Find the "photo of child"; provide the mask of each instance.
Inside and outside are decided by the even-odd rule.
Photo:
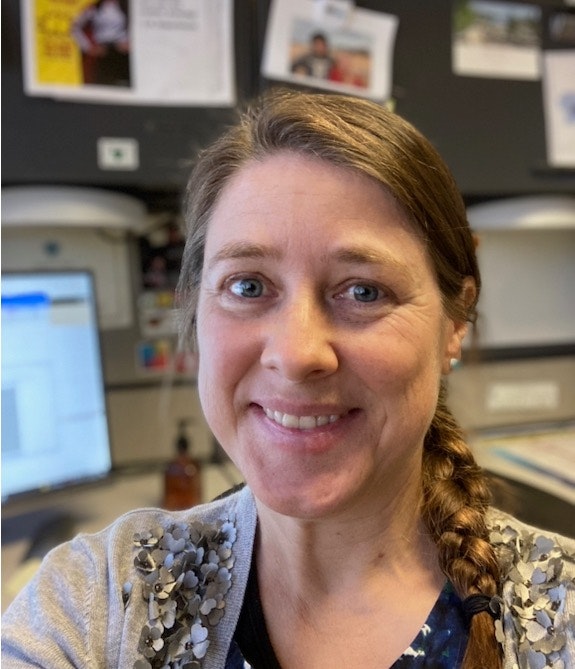
[[[323,81],[355,88],[365,88],[369,86],[372,63],[372,48],[370,36],[345,30],[334,31],[318,30],[316,23],[305,19],[297,18],[293,20],[289,50],[290,71],[297,78],[307,78],[315,80],[314,85],[320,85]]]

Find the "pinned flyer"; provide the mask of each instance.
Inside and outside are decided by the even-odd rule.
[[[339,92],[350,93],[381,101],[391,98],[392,83],[393,54],[398,22],[397,16],[364,9],[350,7],[351,3],[339,0],[273,0],[265,39],[262,72],[265,77]]]
[[[83,101],[132,104],[226,106],[235,104],[233,37],[233,0],[79,0],[22,0],[22,35],[24,66],[24,87],[27,94]]]

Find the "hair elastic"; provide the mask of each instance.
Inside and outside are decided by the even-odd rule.
[[[462,603],[464,613],[469,622],[472,618],[472,617],[478,613],[487,612],[494,619],[500,618],[503,600],[498,595],[491,596],[480,594],[474,594],[464,599]]]

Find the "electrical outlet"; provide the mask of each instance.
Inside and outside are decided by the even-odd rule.
[[[103,170],[117,170],[132,171],[139,169],[139,145],[136,139],[130,138],[118,138],[100,137],[97,142],[98,167]]]

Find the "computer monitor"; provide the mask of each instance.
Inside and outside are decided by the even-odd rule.
[[[111,472],[112,463],[99,336],[94,279],[89,271],[72,270],[68,271],[32,271],[1,273],[1,383],[2,393],[1,416],[1,493],[3,506],[12,499],[20,499],[27,493],[37,493],[61,488],[105,477]]]

